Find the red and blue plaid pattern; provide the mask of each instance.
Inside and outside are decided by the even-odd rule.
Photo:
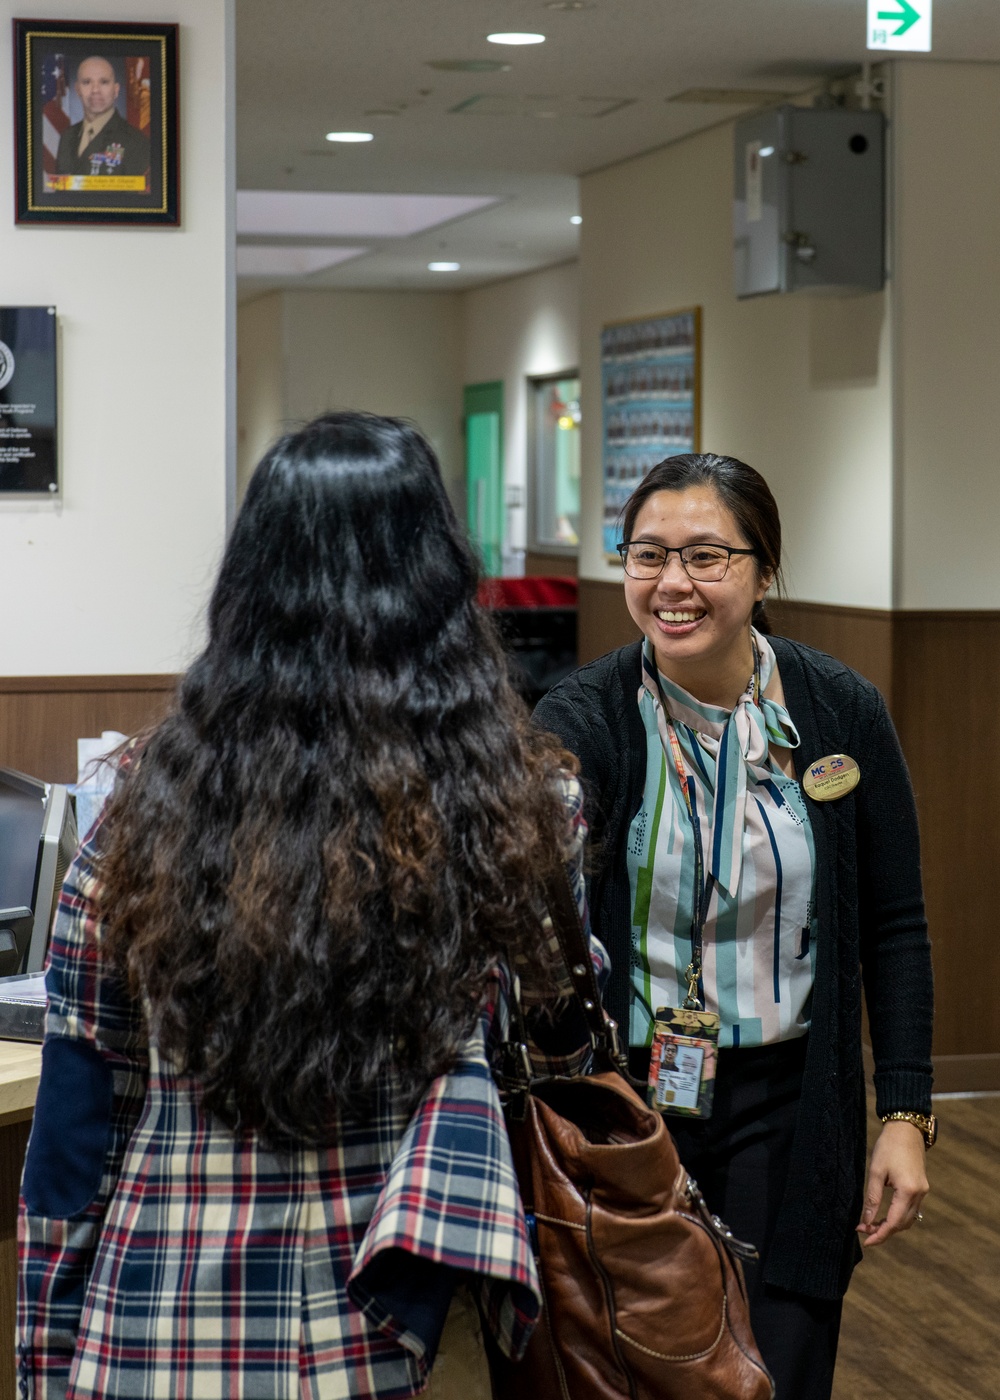
[[[196,1081],[177,1072],[148,1040],[145,1016],[101,957],[101,927],[97,917],[93,832],[66,875],[46,974],[49,1004],[41,1083],[22,1187],[18,1321],[19,1380],[25,1400],[230,1400],[284,1400],[412,1396],[425,1386],[431,1361],[422,1342],[390,1315],[371,1281],[388,1249],[480,1277],[489,1325],[509,1355],[523,1350],[538,1310],[538,1287],[489,1062],[506,1030],[504,985],[498,973],[479,1027],[452,1072],[435,1081],[412,1118],[401,1111],[388,1082],[369,1120],[337,1122],[328,1147],[273,1153],[253,1133],[235,1133],[201,1109]],[[565,792],[576,835],[572,874],[584,915],[582,856],[586,830],[576,781]],[[551,1073],[576,1070],[589,1053],[576,1032],[572,1043],[538,1058]],[[594,940],[594,964],[603,975],[607,956]]]

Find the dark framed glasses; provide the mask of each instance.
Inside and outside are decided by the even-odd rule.
[[[678,553],[684,571],[693,581],[708,582],[720,581],[726,576],[732,555],[755,555],[755,550],[721,545],[696,543],[682,547],[667,547],[651,541],[635,540],[617,545],[626,574],[638,579],[652,579],[658,577],[665,567],[670,553]]]

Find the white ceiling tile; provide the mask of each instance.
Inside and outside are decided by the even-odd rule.
[[[239,235],[334,237],[407,237],[495,204],[497,196],[434,194],[359,193],[269,190],[240,190],[237,194],[237,231]]]
[[[364,247],[250,244],[237,246],[237,273],[238,277],[268,278],[312,274],[361,255],[369,251]]]

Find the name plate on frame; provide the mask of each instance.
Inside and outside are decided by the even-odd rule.
[[[58,491],[57,428],[57,352],[55,307],[0,307],[0,498],[15,495],[52,495]]]

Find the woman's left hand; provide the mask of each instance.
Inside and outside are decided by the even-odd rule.
[[[921,1203],[929,1188],[925,1167],[926,1148],[923,1133],[911,1123],[896,1120],[885,1123],[872,1151],[864,1208],[857,1230],[865,1247],[881,1244],[893,1234],[910,1228],[916,1221]],[[875,1219],[886,1188],[892,1192],[888,1210],[883,1219]]]

